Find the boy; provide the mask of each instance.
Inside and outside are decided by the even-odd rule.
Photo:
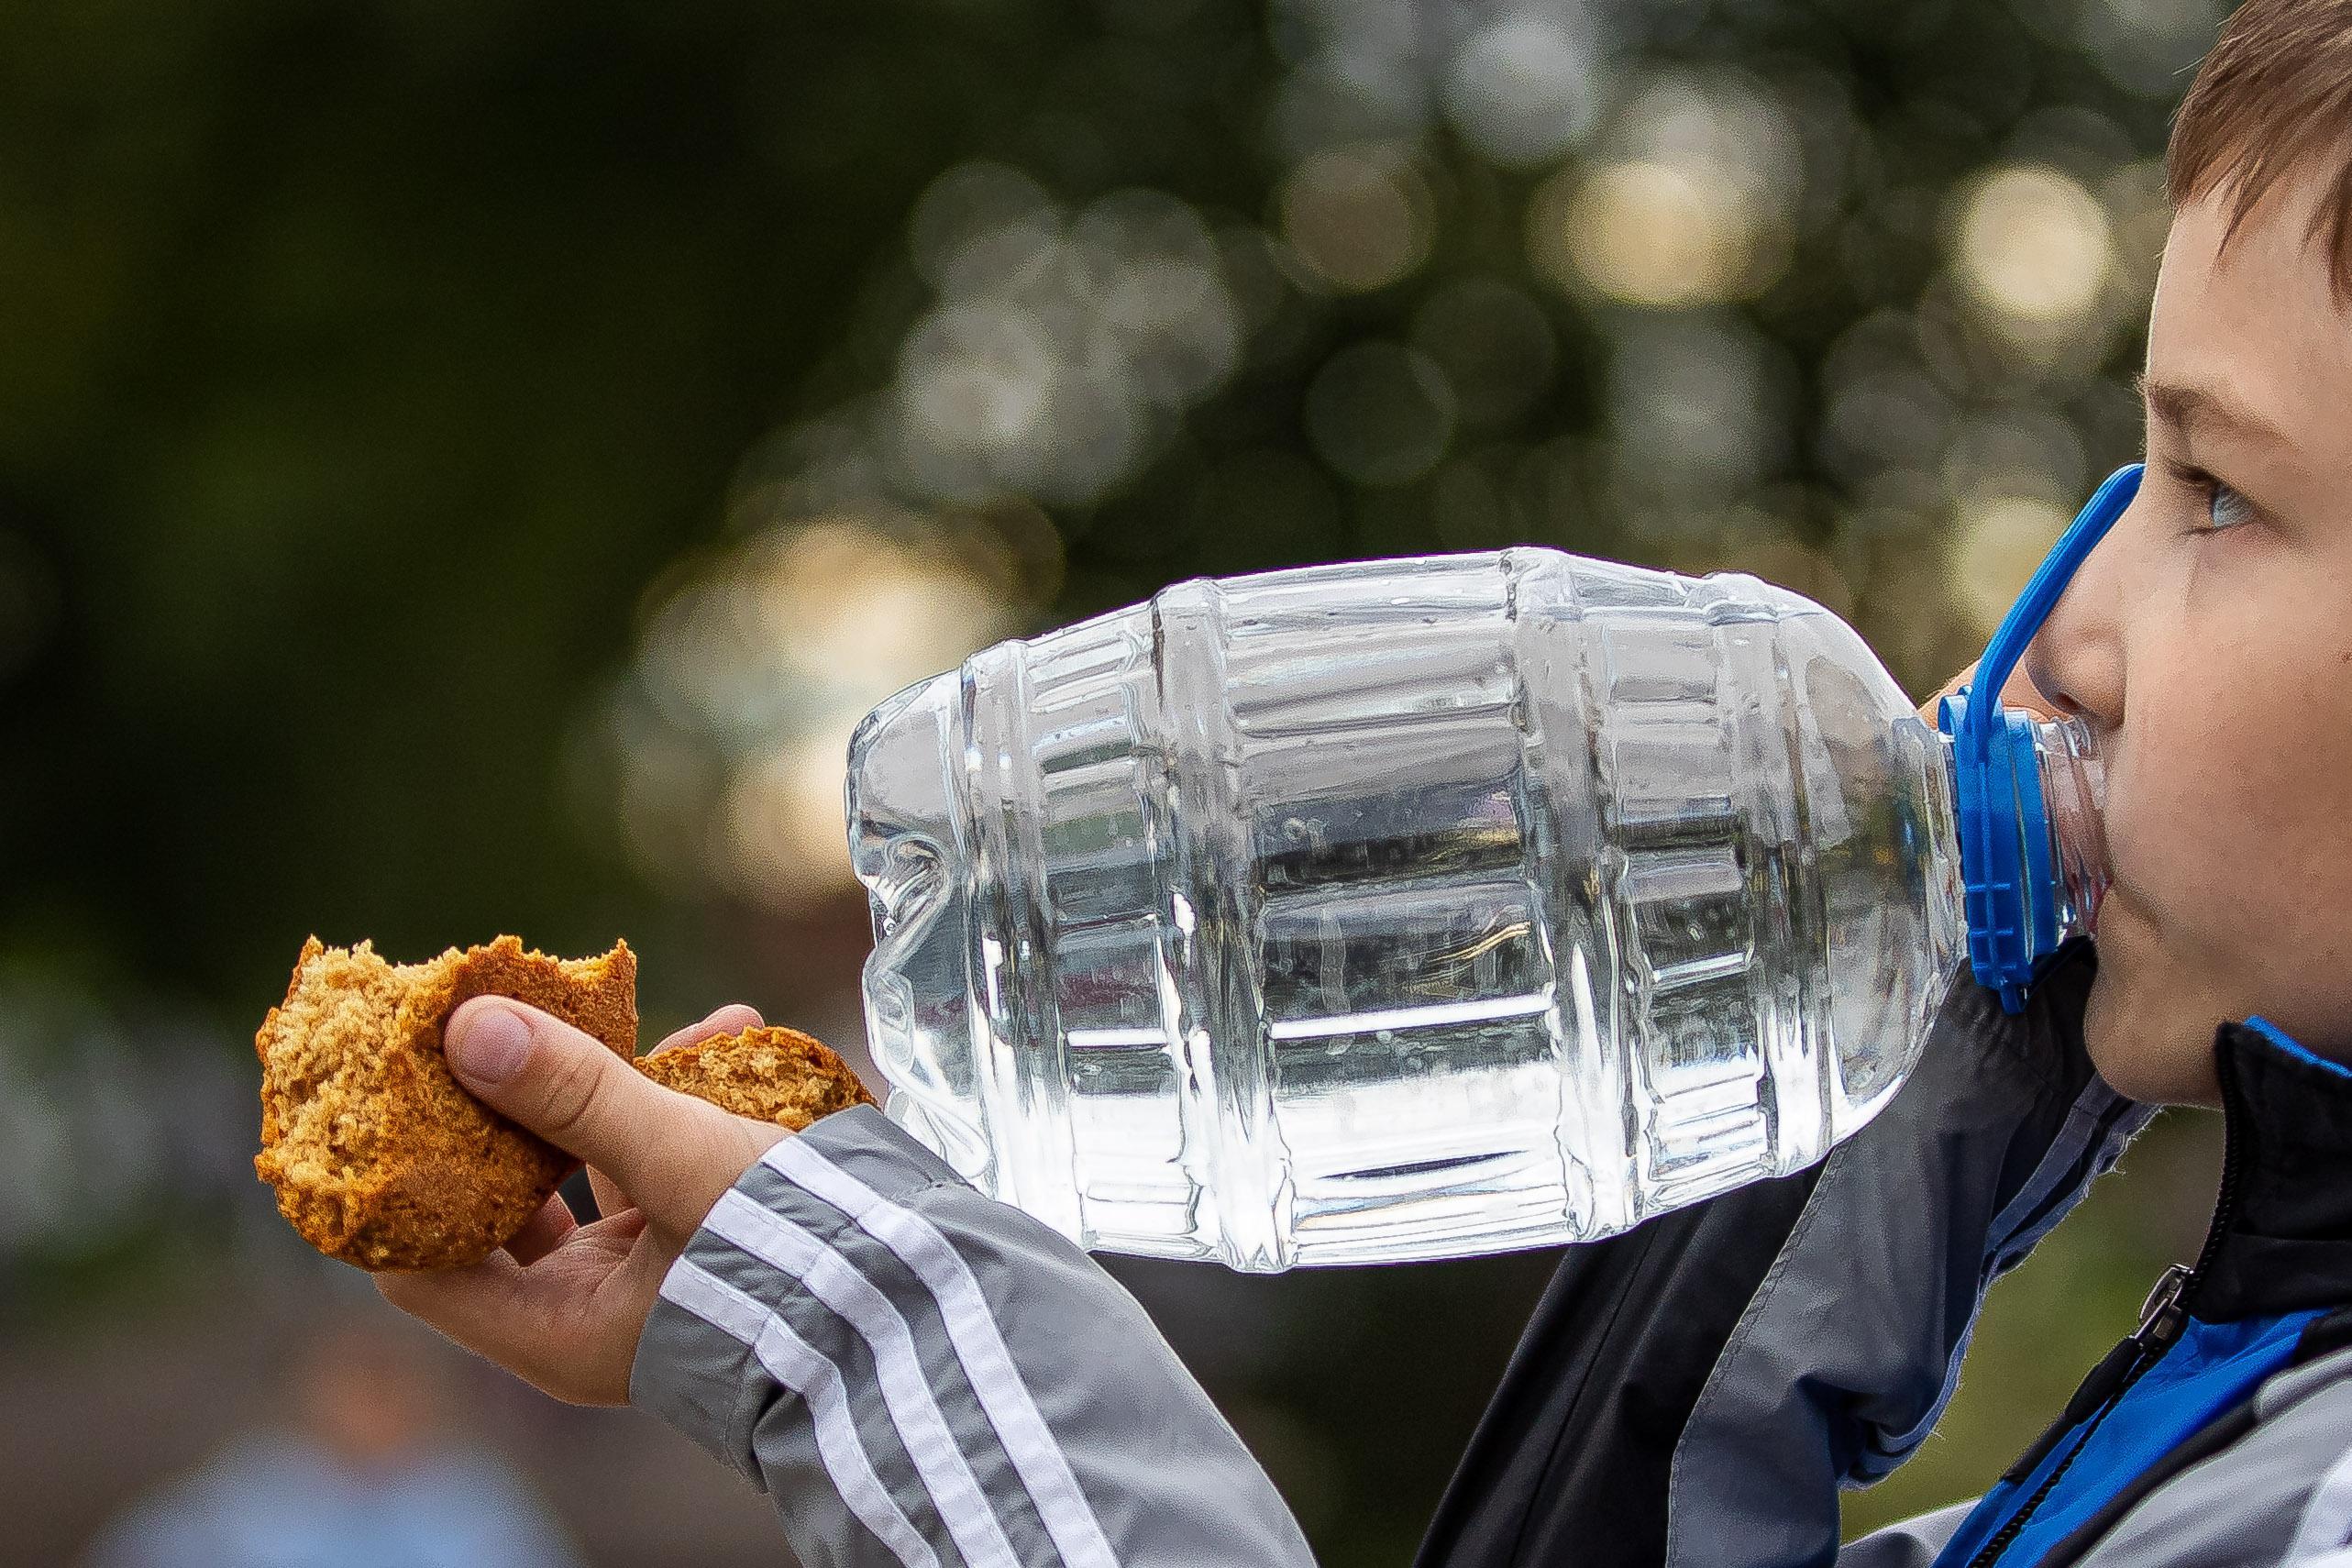
[[[2234,17],[2183,104],[2170,154],[2175,216],[2150,320],[2147,480],[2040,635],[2027,665],[2033,686],[2102,740],[2115,878],[2090,946],[2064,950],[2015,1019],[1971,980],[1955,985],[1913,1078],[1883,1115],[1816,1168],[1663,1217],[1564,1260],[1440,1510],[1422,1556],[1427,1564],[2057,1565],[2101,1568],[2352,1561],[2352,0],[2253,0]],[[558,1022],[487,998],[452,1019],[450,1061],[481,1098],[590,1162],[608,1219],[577,1229],[558,1198],[505,1251],[470,1271],[381,1280],[391,1298],[561,1398],[651,1407],[770,1490],[809,1564],[1305,1564],[1307,1546],[1266,1480],[1130,1299],[1075,1248],[966,1187],[869,1109],[842,1113],[795,1139],[656,1088]],[[2202,1257],[2159,1286],[2145,1320],[1989,1496],[1838,1549],[1836,1489],[1895,1465],[1933,1427],[1983,1287],[2051,1228],[2159,1101],[2221,1104],[2230,1145],[2219,1211]],[[741,1028],[747,1010],[727,1009],[690,1033]]]

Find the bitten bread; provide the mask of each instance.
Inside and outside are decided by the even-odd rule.
[[[480,1262],[538,1212],[572,1163],[569,1156],[483,1105],[458,1084],[444,1058],[443,1024],[460,1002],[480,994],[509,995],[575,1025],[625,1059],[634,1056],[635,958],[624,942],[602,957],[565,961],[524,949],[516,937],[502,934],[488,946],[449,950],[425,964],[391,965],[364,941],[347,950],[306,942],[282,1003],[271,1010],[255,1040],[262,1066],[260,1176],[274,1187],[282,1212],[319,1252],[370,1270],[430,1270]],[[795,1132],[834,1111],[874,1101],[842,1057],[817,1041],[787,1028],[765,1026],[674,1048],[634,1062],[652,1080]]]
[[[502,934],[489,945],[455,949],[414,966],[389,964],[364,941],[348,949],[325,947],[314,935],[302,951],[283,1002],[271,1010],[255,1039],[261,1064],[261,1149],[254,1165],[293,1228],[322,1253],[370,1270],[433,1269],[479,1262],[538,1212],[571,1163],[566,1154],[484,1106],[458,1085],[443,1057],[443,1024],[458,1003],[481,993],[511,996],[571,1023],[626,1058],[636,1043],[635,957],[624,942],[601,957],[567,961],[524,949],[518,938]]]
[[[837,1110],[875,1102],[842,1057],[818,1041],[786,1027],[766,1026],[663,1051],[637,1061],[638,1068],[659,1084],[697,1096],[737,1114],[774,1122],[794,1132]]]

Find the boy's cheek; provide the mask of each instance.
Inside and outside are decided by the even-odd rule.
[[[2245,801],[2274,782],[2249,778],[2237,751],[2252,738],[2239,732],[2239,718],[2207,706],[2203,675],[2176,682],[2167,701],[2150,702],[2130,713],[2127,747],[2111,760],[2106,827],[2116,883],[2099,911],[2095,933],[2101,963],[2085,1022],[2086,1043],[2103,1076],[2122,1093],[2149,1103],[2211,1103],[2216,1093],[2212,1051],[2215,1028],[2250,981],[2242,935],[2263,904],[2247,858],[2276,853],[2246,834]]]
[[[2322,956],[2352,949],[2352,682],[2313,683],[2315,616],[2281,603],[2277,637],[2254,658],[2141,660],[2124,735],[2111,752],[2107,829],[2117,886],[2098,916],[2102,966],[2093,1008],[2093,1054],[2112,1083],[2137,1099],[2207,1101],[2213,1093],[2212,1039],[2217,1024],[2261,1012],[2285,1024],[2295,1015],[2307,1043],[2352,1047],[2352,971]]]
[[[2305,676],[2310,654],[2289,638],[2277,646],[2230,646],[2217,638],[2182,637],[2164,651],[2171,657],[2140,660],[2123,733],[2112,749],[2108,778],[2107,834],[2116,881],[2139,894],[2155,923],[2171,940],[2193,937],[2201,949],[2237,944],[2250,935],[2246,922],[2275,924],[2282,903],[2305,900],[2314,892],[2313,822],[2352,805],[2352,747],[2319,725]]]
[[[2103,911],[2099,936],[2100,967],[2088,1001],[2084,1027],[2085,1044],[2093,1064],[2111,1086],[2132,1099],[2150,1103],[2214,1104],[2218,1099],[2212,1048],[2218,1012],[2210,999],[2198,996],[2195,979],[2151,959],[2146,922],[2126,905],[2118,909],[2112,928]]]

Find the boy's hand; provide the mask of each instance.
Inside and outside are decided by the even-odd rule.
[[[786,1134],[781,1127],[734,1114],[653,1082],[593,1038],[537,1010],[502,997],[469,999],[452,1013],[445,1032],[447,1061],[464,1087],[504,1115],[587,1163],[602,1218],[580,1227],[559,1193],[501,1250],[464,1269],[375,1275],[381,1293],[393,1304],[558,1398],[579,1404],[624,1405],[637,1342],[666,1272],[712,1207],[754,1161]],[[755,1010],[734,1004],[667,1038],[656,1051],[760,1025]]]
[[[2063,716],[2031,681],[2022,659],[2014,668],[2001,693],[2002,702],[2010,709],[2031,712],[2045,720],[2054,719]],[[1975,679],[1977,665],[1973,661],[1917,709],[1920,715],[1931,727],[1938,723],[1938,707],[1943,698],[1953,694]]]

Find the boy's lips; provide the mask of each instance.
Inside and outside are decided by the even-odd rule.
[[[2092,896],[2086,915],[2085,929],[2093,934],[2097,933],[2110,904],[2119,898],[2129,897],[2126,889],[2115,872],[2110,854],[2104,866],[2101,867],[2102,874],[2092,881]]]

